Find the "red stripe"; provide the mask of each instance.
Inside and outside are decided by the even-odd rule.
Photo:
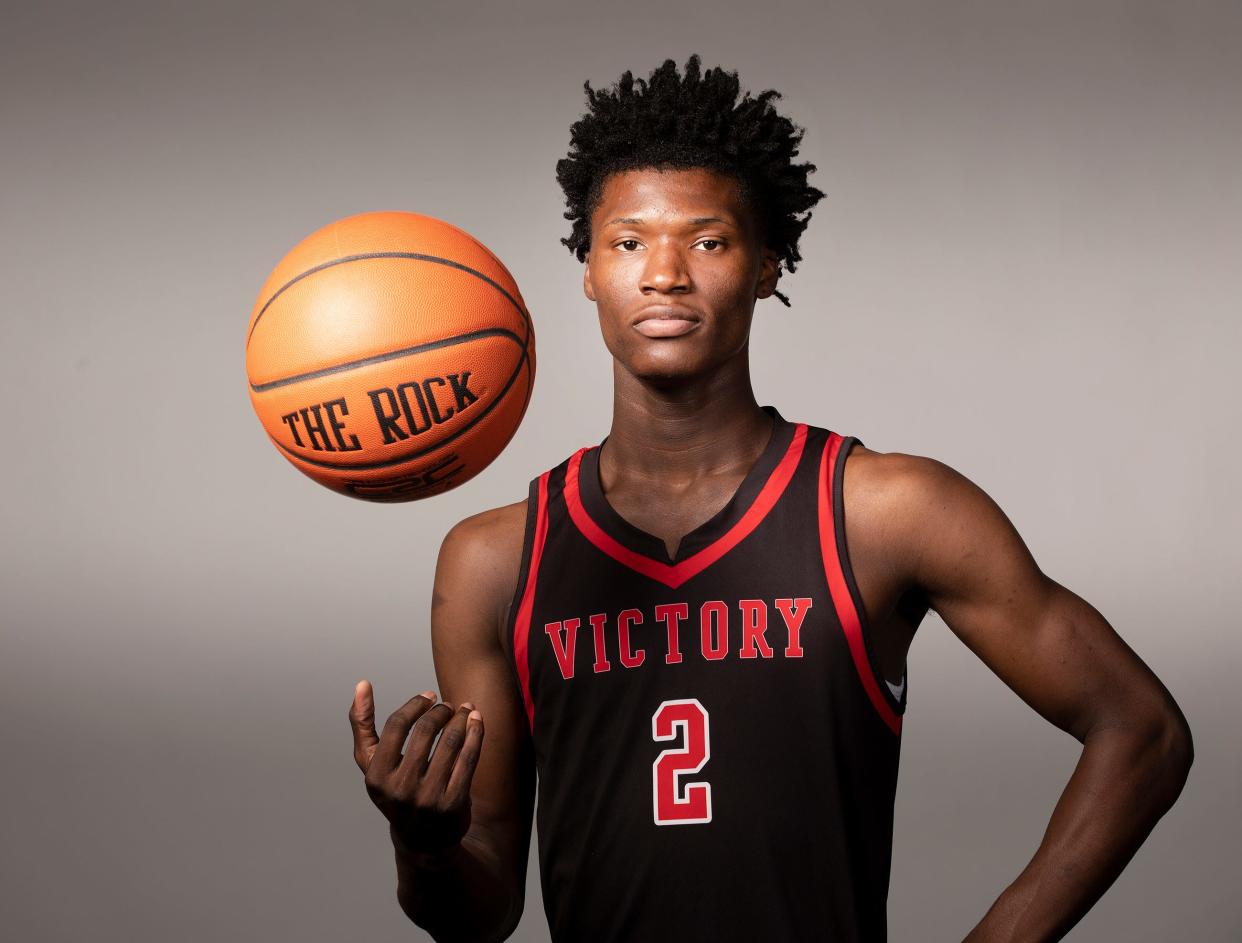
[[[800,423],[786,452],[751,506],[730,530],[706,547],[677,564],[670,565],[630,550],[606,533],[589,515],[582,503],[579,490],[579,467],[586,448],[581,449],[571,457],[567,471],[564,492],[570,515],[580,532],[600,550],[626,566],[671,588],[677,588],[721,558],[756,528],[778,500],[790,481],[803,451],[807,434],[807,426]]]
[[[836,530],[829,469],[834,469],[843,438],[835,432],[830,435],[821,460],[818,479],[818,517],[821,551],[831,597],[845,635],[857,673],[870,700],[886,724],[897,734],[901,732],[902,717],[894,711],[881,692],[879,682],[867,659],[860,616],[846,582],[837,549]]]
[[[547,499],[549,471],[540,476],[538,488],[537,519],[526,583],[515,621],[513,649],[520,685],[532,735],[534,731],[534,706],[531,691],[528,646],[530,623],[539,569],[548,529]]]

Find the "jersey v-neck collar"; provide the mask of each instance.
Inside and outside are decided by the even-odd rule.
[[[570,516],[578,530],[600,550],[634,570],[674,588],[710,566],[758,526],[789,483],[805,445],[807,426],[786,421],[773,406],[764,406],[763,410],[774,418],[774,427],[766,446],[729,501],[716,514],[681,538],[676,555],[670,558],[663,540],[631,524],[612,507],[603,493],[598,468],[600,445],[581,449],[570,458],[566,473],[564,492]]]

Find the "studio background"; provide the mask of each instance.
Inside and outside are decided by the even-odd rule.
[[[3,479],[0,916],[4,937],[21,940],[427,940],[399,911],[388,834],[353,762],[346,712],[357,679],[376,684],[378,720],[434,681],[428,634],[429,593],[440,539],[459,518],[524,496],[528,480],[608,432],[612,374],[578,264],[558,241],[568,231],[553,169],[584,106],[582,81],[606,86],[628,67],[643,76],[667,57],[738,69],[747,89],[779,88],[825,193],[801,245],[805,262],[781,283],[794,305],[760,302],[751,343],[756,396],[788,417],[860,436],[873,449],[934,456],[980,484],[1010,516],[1047,573],[1094,604],[1173,692],[1191,722],[1198,754],[1183,796],[1069,940],[1238,940],[1242,933],[1237,870],[1240,740],[1235,723],[1239,642],[1239,299],[1242,295],[1242,8],[1230,2],[861,2],[740,4],[375,3],[11,5],[0,37]],[[399,208],[444,218],[484,240],[515,274],[538,330],[538,375],[527,417],[507,451],[465,487],[422,503],[376,506],[332,494],[292,469],[266,439],[246,397],[242,344],[252,303],[271,266],[304,235],[345,214]],[[960,940],[1029,860],[1082,748],[1028,709],[930,613],[911,650],[889,905],[892,940]],[[533,839],[526,912],[514,940],[547,940]]]

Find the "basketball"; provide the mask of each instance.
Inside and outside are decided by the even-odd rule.
[[[290,463],[315,481],[344,494],[371,501],[410,501],[442,493],[473,478],[493,461],[515,434],[529,402],[535,371],[535,342],[531,319],[512,276],[493,253],[467,233],[441,220],[408,212],[372,212],[341,219],[308,236],[281,260],[259,292],[246,335],[246,366],[251,402],[271,441]]]

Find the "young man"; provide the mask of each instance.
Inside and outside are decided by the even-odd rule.
[[[740,95],[736,73],[701,69],[693,56],[681,75],[670,59],[645,82],[626,73],[610,91],[587,90],[590,110],[573,128],[570,155],[557,166],[573,226],[566,243],[586,264],[583,282],[614,360],[614,413],[610,434],[533,481],[527,500],[465,519],[445,537],[436,572],[431,626],[438,689],[409,699],[376,734],[371,686],[360,681],[350,711],[355,757],[372,798],[389,820],[397,859],[399,901],[406,914],[440,941],[504,940],[520,919],[536,780],[542,888],[555,941],[883,940],[908,646],[921,619],[932,608],[979,658],[1040,714],[1085,745],[1037,853],[969,935],[969,941],[1058,940],[1105,891],[1182,789],[1193,754],[1188,724],[1167,690],[1088,603],[1043,575],[1005,515],[976,485],[934,459],[868,450],[859,440],[785,418],[755,401],[749,378],[748,339],[755,300],[776,295],[779,273],[799,261],[797,242],[820,192],[806,184],[812,165],[794,163],[802,132],[773,109],[774,92]]]

